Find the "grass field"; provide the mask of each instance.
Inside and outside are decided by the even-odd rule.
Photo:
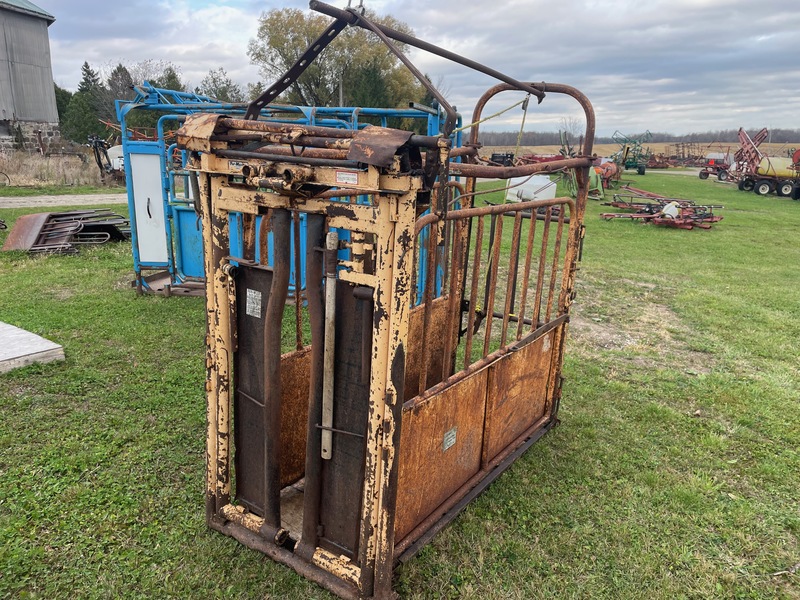
[[[724,220],[709,231],[681,231],[597,218],[611,208],[589,202],[586,237],[567,354],[560,425],[541,440],[412,561],[399,570],[396,588],[403,598],[615,598],[800,598],[800,387],[799,202],[737,191],[735,187],[690,177],[649,172],[633,185],[669,195],[725,205]],[[129,285],[133,265],[129,245],[90,248],[77,257],[29,257],[20,253],[0,254],[0,319],[63,344],[67,361],[0,374],[0,598],[332,598],[329,594],[233,540],[206,529],[204,522],[204,319],[202,299],[137,297]],[[8,225],[29,210],[0,210]]]

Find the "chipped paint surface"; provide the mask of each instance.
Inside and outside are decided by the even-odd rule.
[[[425,146],[426,161],[408,169],[413,133],[375,127],[356,132],[204,115],[188,120],[178,136],[185,148],[195,151],[190,167],[200,172],[207,307],[207,521],[219,530],[235,525],[260,541],[247,543],[306,574],[309,566],[321,584],[339,593],[367,598],[390,598],[393,567],[400,551],[414,550],[424,535],[448,522],[466,495],[533,435],[549,429],[557,413],[569,307],[572,303],[589,157],[565,160],[563,166],[578,169],[579,198],[474,207],[475,173],[509,174],[474,163],[474,154],[462,154],[466,163],[453,164],[449,139]],[[325,258],[340,291],[369,304],[358,332],[350,336],[361,345],[359,383],[368,399],[358,427],[344,428],[307,419],[308,440],[326,430],[335,456],[338,436],[347,436],[365,451],[356,466],[363,479],[324,489],[335,498],[358,496],[343,528],[354,527],[356,544],[336,534],[330,520],[322,520],[310,492],[301,497],[304,523],[289,532],[297,546],[284,542],[280,500],[270,503],[274,512],[231,504],[231,443],[234,352],[248,351],[238,345],[236,314],[258,313],[275,296],[273,289],[242,295],[251,302],[238,307],[228,229],[230,213],[241,213],[243,254],[238,263],[254,265],[257,248],[265,270],[267,253],[276,258],[266,239],[289,241],[288,227],[303,214],[318,225],[349,231],[338,251],[350,250],[349,259]],[[300,444],[293,448],[296,468],[281,473],[280,485],[265,483],[272,498],[296,484],[295,479],[305,474],[306,491],[338,472],[327,466],[316,467]],[[257,401],[273,410],[287,401],[277,382],[290,370],[287,357],[271,354],[263,368],[274,390]],[[299,309],[258,316],[273,334],[293,312],[297,332],[304,312]],[[263,448],[265,471],[281,471],[279,449]],[[300,379],[323,371],[309,358],[295,375]],[[435,184],[457,172],[470,175],[464,183]],[[432,490],[421,502],[411,502],[418,487]],[[467,347],[463,365],[455,365],[458,346]],[[315,414],[315,390],[309,389],[309,415]],[[302,418],[285,423],[285,427],[303,428]],[[324,340],[314,339],[310,352],[319,351]],[[402,472],[404,459],[418,466]],[[289,217],[275,226],[275,213]],[[510,251],[500,247],[511,236]],[[424,278],[418,298],[417,276]]]

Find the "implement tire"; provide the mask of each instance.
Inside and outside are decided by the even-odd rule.
[[[773,191],[773,183],[768,180],[763,179],[756,182],[753,191],[758,195],[765,196],[769,194]]]
[[[778,181],[778,183],[775,190],[778,196],[783,197],[791,196],[793,187],[793,182],[789,180]]]

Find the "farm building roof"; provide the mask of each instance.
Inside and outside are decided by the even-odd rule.
[[[48,21],[48,25],[55,21],[55,17],[51,14],[36,5],[28,0],[0,0],[0,9],[6,9],[39,17]]]

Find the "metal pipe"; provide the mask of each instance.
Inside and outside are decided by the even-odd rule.
[[[535,235],[537,219],[531,219],[530,221],[526,249],[525,262],[523,274],[522,291],[522,295],[520,300],[519,317],[516,335],[516,339],[520,338],[523,330],[523,326],[526,322],[525,313],[527,306],[528,289],[530,276],[530,271],[532,259],[533,242],[535,241]]]
[[[484,229],[484,221],[482,216],[478,218],[472,273],[470,287],[470,294],[464,357],[464,368],[467,368],[472,362],[472,346],[474,334],[477,309],[477,299],[480,270],[482,265],[481,261],[482,245]],[[455,211],[451,211],[448,215],[452,215]]]
[[[325,266],[326,275],[325,288],[325,335],[322,406],[321,458],[328,460],[332,459],[332,440],[334,385],[335,351],[335,321],[336,299],[336,274],[338,243],[338,233],[334,231],[329,231],[326,237]]]
[[[575,205],[573,200],[569,198],[556,198],[544,200],[535,200],[510,204],[503,204],[453,210],[449,211],[446,216],[442,217],[433,213],[429,213],[417,219],[415,226],[415,232],[418,233],[424,227],[432,222],[442,219],[449,220],[462,219],[490,215],[494,215],[522,211],[534,210],[539,208],[557,206],[565,204],[572,210]]]
[[[425,265],[425,287],[423,291],[423,315],[422,336],[420,353],[418,394],[423,392],[427,387],[427,378],[429,359],[429,330],[436,275],[437,264],[436,257],[436,252],[439,232],[438,221],[431,224],[428,232],[427,249]]]
[[[497,283],[499,263],[503,232],[503,219],[497,219],[495,235],[490,237],[490,241],[491,261],[487,278],[487,286],[489,289],[489,294],[485,309],[487,315],[493,314]],[[483,357],[489,353],[491,339],[492,323],[492,318],[487,318],[486,323],[483,350]]]
[[[309,405],[306,448],[304,500],[302,534],[296,553],[310,561],[316,549],[319,533],[318,529],[320,509],[322,460],[321,455],[321,438],[317,426],[321,421],[321,415],[324,355],[324,328],[323,255],[321,249],[323,242],[325,219],[324,215],[309,213],[307,217],[306,262],[306,297],[311,335],[311,349],[309,381]]]
[[[506,292],[505,305],[501,334],[501,345],[505,345],[508,331],[509,317],[513,310],[514,294],[516,286],[518,267],[519,251],[522,216],[520,212],[516,213],[512,235],[512,245],[509,268],[507,279],[508,279]]]
[[[280,490],[280,444],[282,391],[281,386],[281,324],[288,291],[290,264],[291,214],[286,209],[275,209],[272,214],[274,255],[272,279],[264,320],[264,353],[263,357],[264,399],[263,423],[264,433],[264,466],[265,484],[263,501],[264,505],[264,526],[261,533],[267,538],[282,543],[288,533],[281,529]]]
[[[588,156],[554,161],[509,167],[499,166],[480,165],[470,163],[450,162],[449,166],[451,175],[459,175],[467,177],[486,178],[507,179],[541,173],[553,173],[567,169],[582,168],[587,168],[591,166],[594,159]]]
[[[563,234],[564,216],[564,211],[559,211],[558,224],[554,243],[552,264],[551,265],[551,276],[548,290],[548,300],[545,318],[545,321],[549,321],[552,313],[554,292],[558,270],[558,264],[560,255],[562,234]]]
[[[298,163],[313,166],[334,167],[357,169],[359,165],[358,161],[315,158],[311,158],[263,154],[253,151],[229,150],[216,150],[212,152],[219,157],[228,158],[246,158],[264,160],[287,163]]]

